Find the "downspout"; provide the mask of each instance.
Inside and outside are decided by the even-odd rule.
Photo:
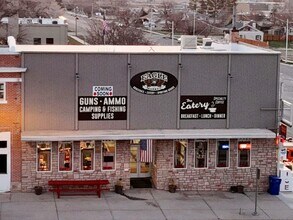
[[[180,100],[181,88],[180,84],[181,86],[181,80],[182,64],[182,58],[181,54],[179,54],[178,59],[178,84],[177,89],[178,87],[177,94],[177,101],[178,105],[177,110],[177,119],[176,128],[179,129],[180,129]]]
[[[230,96],[231,90],[230,92],[231,88],[231,77],[232,79],[231,72],[231,65],[232,67],[231,60],[231,54],[229,54],[228,61],[228,67],[227,84],[227,105],[226,122],[226,128],[229,129],[230,127]]]
[[[79,73],[78,54],[75,54],[75,117],[74,130],[79,130],[78,113],[78,104],[79,88],[79,77],[80,79]]]
[[[128,76],[127,81],[127,130],[131,129],[130,128],[130,88],[131,90],[130,85],[131,69],[131,58],[130,54],[128,54],[127,61],[127,72]]]

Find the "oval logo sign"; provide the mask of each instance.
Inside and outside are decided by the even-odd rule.
[[[178,84],[176,77],[169,73],[162,71],[151,70],[136,74],[137,75],[133,76],[130,82],[131,87],[136,91],[143,94],[154,95],[158,95],[167,93],[175,89]]]

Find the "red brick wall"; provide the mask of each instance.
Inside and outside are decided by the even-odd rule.
[[[6,82],[6,97],[7,103],[3,104],[0,103],[0,131],[6,131],[11,132],[11,138],[12,136],[11,145],[11,178],[12,184],[11,186],[13,191],[20,190],[21,186],[21,82]],[[0,67],[20,67],[20,56],[10,55],[0,55]],[[0,73],[0,82],[2,78],[20,78],[22,74],[18,73]]]
[[[0,67],[20,67],[21,63],[21,56],[17,55],[0,55]]]

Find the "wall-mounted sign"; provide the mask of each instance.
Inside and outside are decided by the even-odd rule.
[[[287,131],[287,126],[284,124],[280,124],[279,129],[279,135],[282,137],[280,138],[286,139]]]
[[[103,97],[104,96],[113,96],[113,86],[93,86],[93,96]]]
[[[164,94],[173,90],[177,87],[178,83],[176,77],[169,73],[162,71],[157,71],[151,70],[153,71],[147,71],[140,73],[139,73],[132,77],[132,78],[130,82],[131,87],[136,91],[143,94],[152,95],[157,95]]]
[[[181,96],[180,107],[180,119],[226,119],[227,109],[227,96]]]
[[[78,101],[78,120],[126,120],[127,118],[127,97],[125,96],[100,97],[85,96],[80,96]]]

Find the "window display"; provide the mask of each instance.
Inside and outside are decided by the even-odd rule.
[[[102,141],[102,170],[113,170],[115,169],[116,155],[116,141]]]
[[[230,145],[229,141],[218,141],[217,144],[217,157],[216,166],[221,168],[224,167],[229,167],[229,153]]]
[[[59,156],[59,171],[72,171],[72,164],[73,156],[72,158],[73,152],[73,143],[71,142],[59,142],[58,146],[59,152],[58,150]]]
[[[250,141],[239,141],[238,144],[238,167],[250,167],[250,159],[251,145]]]
[[[37,144],[37,171],[51,171],[51,156],[52,146],[51,142],[40,142],[38,143]]]
[[[82,141],[80,142],[81,158],[81,170],[94,170],[94,164],[95,146],[95,142],[93,141]]]
[[[208,142],[205,140],[196,140],[195,143],[195,151],[194,149],[195,155],[195,168],[207,168],[207,164],[208,146]]]
[[[188,144],[187,140],[175,140],[174,143],[174,168],[186,168],[186,162],[187,144]]]

